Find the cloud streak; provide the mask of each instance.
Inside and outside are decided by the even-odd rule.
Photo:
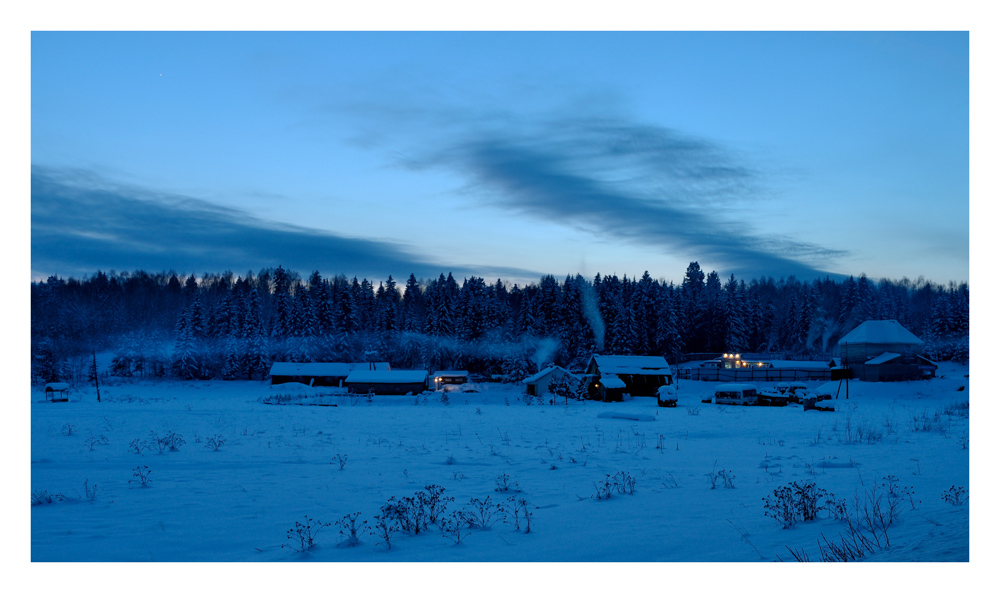
[[[318,270],[325,274],[345,274],[377,280],[391,274],[398,278],[410,274],[426,278],[450,271],[459,275],[539,277],[541,273],[513,267],[439,265],[422,257],[405,245],[377,240],[345,237],[326,231],[264,221],[239,210],[218,206],[202,200],[116,184],[90,172],[33,166],[31,186],[32,198],[31,226],[32,274],[40,275],[83,276],[99,270],[174,270],[185,273],[236,271],[281,265],[305,273]]]
[[[426,102],[410,95],[411,104],[400,106],[375,98],[363,105],[326,105],[329,111],[343,110],[367,122],[368,145],[388,148],[395,160],[412,169],[442,168],[464,176],[470,186],[463,192],[472,207],[485,207],[583,230],[604,241],[619,241],[711,265],[719,271],[745,277],[794,275],[802,279],[840,274],[825,271],[850,253],[760,230],[773,224],[756,217],[750,206],[771,198],[768,175],[754,164],[754,157],[705,139],[619,115],[621,108],[608,102],[570,103],[567,108],[516,114],[501,108],[482,108]]]
[[[468,175],[485,205],[537,219],[581,228],[605,239],[619,240],[694,259],[709,260],[726,272],[747,278],[763,275],[809,278],[828,274],[821,267],[847,254],[809,243],[793,241],[780,236],[758,236],[749,223],[736,219],[728,212],[732,206],[761,198],[761,175],[731,152],[704,140],[688,138],[667,129],[617,120],[585,119],[546,122],[529,131],[471,130],[452,140],[450,147],[418,165],[453,167]]]

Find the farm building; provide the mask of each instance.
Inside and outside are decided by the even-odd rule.
[[[428,373],[423,370],[358,370],[353,372],[343,381],[349,393],[357,394],[396,395],[418,394],[423,392],[426,388]]]
[[[571,388],[575,388],[578,383],[580,378],[570,373],[564,368],[557,366],[550,366],[527,378],[521,382],[525,384],[527,395],[544,395],[549,393],[549,386],[553,381],[564,378],[569,382]]]
[[[937,366],[931,361],[921,355],[923,342],[895,320],[870,320],[861,324],[839,340],[841,365],[848,370],[850,378],[858,378],[865,381],[898,381],[933,377]]]
[[[721,381],[726,382],[816,380],[830,380],[831,370],[829,361],[786,360],[774,359],[765,360],[757,355],[749,355],[745,357],[737,353],[723,355],[696,365],[679,369],[679,378],[701,381]]]
[[[673,373],[665,359],[659,356],[640,356],[598,355],[594,354],[591,359],[584,378],[588,381],[588,393],[591,398],[607,401],[620,401],[624,393],[634,396],[642,396],[655,397],[660,386],[673,384]]]
[[[385,371],[391,370],[388,362],[343,363],[323,362],[302,363],[290,362],[277,362],[272,365],[270,373],[272,385],[294,382],[301,383],[312,386],[342,386],[342,382],[346,379],[351,372],[358,370]]]
[[[443,389],[445,385],[457,385],[469,383],[469,371],[444,370],[433,373],[428,379],[428,386],[430,389],[439,390]]]

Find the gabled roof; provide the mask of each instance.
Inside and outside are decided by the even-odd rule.
[[[444,370],[440,371],[437,371],[430,375],[432,378],[437,377],[469,377],[469,371],[465,370]]]
[[[425,383],[427,376],[427,372],[423,370],[383,370],[379,371],[361,370],[350,372],[344,383],[401,383],[405,384],[416,383]]]
[[[533,375],[525,378],[522,382],[526,384],[532,384],[547,376],[557,369],[571,377],[575,378],[577,377],[565,369],[557,365],[554,365],[546,368]]]
[[[345,377],[355,370],[389,370],[389,362],[383,362],[342,363],[324,362],[300,363],[292,362],[274,362],[270,372],[270,376],[310,376],[314,377],[329,376],[341,376]]]
[[[919,345],[924,343],[895,320],[870,320],[864,322],[839,340],[838,345],[853,344],[910,344]]]
[[[606,373],[614,374],[643,375],[673,375],[670,366],[662,356],[635,356],[613,355],[598,355],[594,354],[593,359],[602,375]]]
[[[600,379],[600,383],[604,385],[605,388],[610,389],[622,389],[626,388],[625,383],[616,375],[603,375]]]

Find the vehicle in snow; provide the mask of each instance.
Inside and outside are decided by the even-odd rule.
[[[677,403],[677,397],[675,388],[670,385],[663,385],[657,389],[658,406],[663,407],[676,407]]]
[[[727,405],[755,405],[758,401],[757,390],[756,385],[747,383],[724,383],[719,385],[715,389],[715,403]]]
[[[826,399],[820,399],[824,396],[810,396],[802,399],[803,409],[805,411],[811,410],[824,411],[835,411],[835,406],[832,400]]]
[[[757,393],[757,405],[761,406],[778,407],[782,407],[787,406],[794,396],[790,390],[782,393],[776,389],[770,388],[766,388]],[[797,398],[793,401],[798,402]]]

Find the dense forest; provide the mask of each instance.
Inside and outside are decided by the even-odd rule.
[[[925,351],[931,358],[964,360],[968,358],[969,294],[967,283],[940,286],[923,280],[817,279],[813,281],[723,278],[691,262],[680,285],[650,278],[568,276],[561,282],[550,274],[524,287],[471,276],[459,283],[450,274],[426,281],[410,276],[402,287],[391,277],[379,282],[313,273],[306,279],[279,266],[239,277],[229,273],[182,278],[172,273],[97,273],[83,280],[52,277],[31,285],[32,381],[78,381],[96,368],[96,353],[113,353],[109,373],[120,377],[199,379],[264,379],[274,361],[389,361],[393,368],[459,369],[518,380],[550,361],[571,369],[583,369],[592,353],[662,355],[673,361],[688,353],[725,352],[764,353],[809,358],[833,356],[838,339],[866,319],[895,319],[925,341]]]

